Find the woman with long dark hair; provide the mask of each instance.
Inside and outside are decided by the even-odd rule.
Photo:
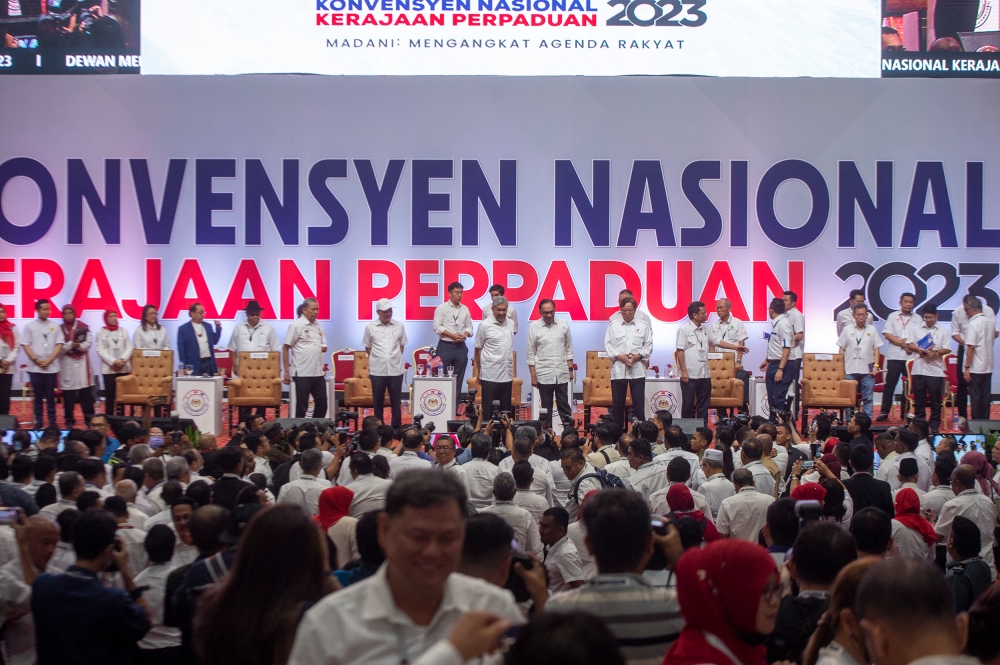
[[[298,624],[306,609],[335,589],[336,585],[329,573],[326,539],[314,522],[296,505],[275,505],[257,513],[249,522],[242,536],[233,568],[221,584],[204,595],[194,622],[194,645],[203,665],[284,665],[288,659]]]
[[[158,321],[158,316],[156,307],[152,305],[143,306],[141,324],[136,330],[133,336],[133,348],[138,349],[146,349],[153,350],[170,349],[169,341],[166,329]]]

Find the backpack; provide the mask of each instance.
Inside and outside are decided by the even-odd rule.
[[[579,495],[579,487],[584,479],[595,477],[599,479],[603,489],[611,488],[626,489],[625,483],[617,476],[608,472],[602,468],[597,468],[594,473],[585,474],[576,480],[571,494],[570,498],[580,504]]]
[[[299,460],[300,455],[296,454],[291,460],[280,465],[275,469],[273,471],[272,483],[274,487],[275,496],[279,493],[281,486],[289,482],[290,472],[291,467]]]

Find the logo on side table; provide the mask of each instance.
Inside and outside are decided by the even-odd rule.
[[[182,399],[182,403],[187,414],[192,417],[198,417],[203,415],[209,411],[209,400],[208,396],[203,390],[197,389],[191,389],[186,392]]]
[[[437,389],[427,389],[421,395],[419,401],[421,412],[426,416],[434,416],[439,415],[445,411],[446,405],[446,399],[444,393]]]
[[[673,412],[677,409],[677,400],[675,396],[671,391],[665,390],[661,390],[654,393],[649,400],[649,407],[653,413],[659,410],[665,410]]]

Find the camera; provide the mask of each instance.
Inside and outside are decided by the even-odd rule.
[[[646,564],[646,570],[665,570],[667,566],[667,562],[665,557],[658,547],[654,547],[653,552]],[[650,520],[652,531],[656,534],[663,536],[667,535],[667,522],[658,515],[653,515]]]
[[[492,414],[491,417],[491,421],[494,425],[494,426],[502,424],[502,414],[500,410],[500,400],[491,400],[491,410]]]
[[[800,530],[812,522],[819,521],[822,515],[822,508],[820,502],[815,500],[798,500],[795,505],[795,513],[799,520],[799,526]]]
[[[342,409],[338,411],[336,418],[336,423],[339,425],[344,424],[351,421],[356,421],[359,417],[359,413],[356,411],[349,411]]]
[[[533,560],[516,546],[516,541],[512,541],[512,562],[507,581],[503,587],[512,592],[517,603],[522,603],[532,599],[523,580],[514,569],[514,564],[520,563],[525,570],[532,570],[535,564]]]
[[[418,429],[422,427],[422,422],[424,418],[424,414],[415,414],[412,419],[412,423],[414,427],[418,428]]]
[[[465,408],[464,416],[474,423],[478,416],[475,404],[475,400],[477,393],[477,389],[473,388],[468,390],[468,401]]]
[[[783,423],[791,421],[792,417],[791,411],[786,410],[778,411],[775,414],[779,421]]]

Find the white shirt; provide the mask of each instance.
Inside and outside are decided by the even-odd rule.
[[[743,467],[752,473],[756,489],[760,493],[773,496],[775,483],[774,478],[771,473],[759,460],[755,460],[748,463]]]
[[[712,339],[719,341],[723,341],[734,344],[740,344],[749,337],[743,322],[731,314],[726,322],[720,318],[716,318],[713,322],[710,328]]]
[[[732,482],[726,478],[723,473],[718,473],[711,476],[700,485],[699,492],[703,494],[707,499],[711,508],[711,513],[713,517],[717,519],[722,502],[726,499],[736,494],[735,488]]]
[[[652,321],[648,314],[640,310],[635,310],[634,320],[639,321],[646,324],[649,329],[652,330]],[[609,320],[609,324],[616,322],[623,322],[623,317],[620,310],[612,315]]]
[[[786,314],[782,314],[772,319],[771,318],[772,331],[768,338],[768,343],[766,357],[767,361],[774,360],[781,360],[784,348],[789,348],[789,358],[791,358],[791,349],[794,343],[794,334],[792,326]]]
[[[993,350],[995,337],[996,323],[995,318],[986,316],[981,312],[971,317],[964,330],[965,334],[966,351],[964,363],[969,369],[970,373],[977,374],[987,374],[993,372]],[[973,355],[970,363],[970,351]],[[969,347],[975,347],[973,352]],[[965,371],[965,366],[960,371]]]
[[[940,515],[944,504],[956,496],[949,485],[939,485],[926,492],[920,499],[921,509],[933,511],[936,516]]]
[[[334,455],[330,452],[325,450],[321,450],[322,455],[320,472],[316,476],[321,479],[326,479],[326,468],[333,463]],[[289,469],[289,480],[293,481],[302,477],[303,473],[300,461],[295,461]],[[341,473],[345,467],[349,467],[349,464],[341,464]]]
[[[311,377],[323,375],[322,357],[327,347],[324,331],[317,321],[310,323],[306,316],[301,316],[289,326],[284,342],[290,349],[291,376]]]
[[[480,324],[475,339],[475,348],[480,350],[480,360],[479,377],[481,381],[500,382],[509,382],[513,380],[514,376],[513,356],[514,324],[506,318],[502,325],[492,317]]]
[[[24,327],[20,341],[21,346],[30,348],[35,357],[42,360],[49,358],[55,350],[56,345],[63,343],[63,336],[60,330],[60,324],[50,317],[44,321],[37,319],[32,320]],[[56,357],[51,364],[44,368],[40,368],[28,358],[27,363],[27,371],[41,373],[58,373],[60,366],[60,358]]]
[[[255,463],[253,473],[260,473],[265,476],[267,484],[270,485],[273,483],[273,471],[269,461],[267,458],[261,457],[255,455],[253,459]]]
[[[611,363],[610,380],[644,378],[653,347],[651,327],[637,318],[626,324],[623,319],[612,319],[605,336],[605,350]],[[631,354],[640,356],[629,369],[624,363],[617,359],[617,355],[626,355]]]
[[[433,319],[433,329],[442,341],[451,342],[456,341],[441,335],[445,331],[457,334],[465,333],[467,337],[471,337],[473,331],[471,315],[468,307],[460,303],[454,307],[449,300],[436,307]]]
[[[599,478],[595,475],[591,476],[590,474],[596,474],[596,469],[587,462],[581,471],[572,481],[571,489],[568,495],[566,504],[564,506],[570,516],[571,522],[576,519],[579,513],[580,505],[584,500],[589,492],[602,489],[602,485]]]
[[[144,592],[143,598],[148,606],[152,628],[137,645],[141,649],[159,649],[180,646],[182,639],[180,629],[163,625],[167,577],[174,570],[169,563],[153,563],[135,577],[135,585],[140,586],[149,586],[148,590]]]
[[[573,360],[574,352],[572,338],[568,323],[562,319],[556,318],[550,326],[541,319],[532,322],[529,327],[527,337],[527,366],[535,366],[535,376],[540,384],[550,385],[567,383],[570,379],[569,363]]]
[[[362,342],[362,346],[370,350],[369,357],[369,375],[374,376],[399,376],[404,374],[404,364],[402,356],[402,349],[408,342],[404,325],[395,319],[390,319],[389,324],[383,324],[378,320],[369,323],[366,327]]]
[[[628,480],[634,475],[635,471],[630,465],[627,459],[621,459],[621,460],[607,464],[602,468],[609,474],[614,475],[624,481]]]
[[[754,487],[743,487],[735,495],[724,500],[720,507],[716,525],[720,534],[757,543],[759,532],[766,522],[766,513],[769,506],[774,500],[772,496],[758,492]]]
[[[536,476],[540,474],[547,476],[551,476],[551,468],[550,461],[538,455],[532,453],[527,460],[535,471]],[[507,456],[500,461],[498,467],[498,472],[505,472],[510,473],[515,463],[515,461],[512,456]]]
[[[236,326],[232,333],[228,347],[233,353],[246,352],[273,352],[282,350],[282,345],[270,323],[259,321],[256,327],[251,328],[246,320]]]
[[[474,458],[462,466],[466,474],[469,485],[469,499],[473,506],[478,510],[491,505],[494,480],[498,472],[498,467],[484,459]]]
[[[528,511],[538,524],[541,519],[545,511],[552,507],[543,497],[530,490],[526,490],[518,489],[513,500],[513,504]]]
[[[932,351],[949,348],[951,339],[948,333],[939,323],[930,328],[922,323],[913,329],[913,336],[910,341],[915,344],[930,334],[933,343]],[[936,355],[925,357],[918,353],[913,355],[915,359],[912,368],[914,375],[918,375],[934,377],[945,377],[944,356]]]
[[[404,450],[402,454],[390,460],[390,478],[395,479],[399,477],[399,474],[411,469],[429,469],[433,466],[430,461],[420,458],[417,453],[411,450]]]
[[[101,374],[126,373],[131,371],[130,363],[133,347],[125,330],[120,325],[116,331],[109,331],[106,327],[98,330],[96,340],[97,354],[101,361]],[[119,369],[113,369],[112,364],[118,360],[124,360],[125,364]]]
[[[148,329],[140,325],[133,334],[133,347],[136,349],[161,350],[170,349],[168,335],[166,329],[162,325],[155,329]]]
[[[585,540],[586,536],[586,526],[582,519],[570,523],[568,529],[568,537],[576,548],[581,562],[584,579],[590,579],[598,574],[595,560],[587,548]]]
[[[192,321],[192,327],[196,335],[199,351],[199,359],[205,359],[211,357],[211,352],[208,337],[203,323],[196,323]]]
[[[934,453],[928,441],[925,439],[919,441],[917,447],[914,452],[917,456],[922,458],[927,464],[929,468],[933,469],[934,463]]]
[[[548,462],[553,484],[553,505],[563,507],[567,504],[569,493],[572,487],[572,483],[565,474],[561,467],[559,459]]]
[[[935,545],[927,545],[920,533],[907,527],[893,518],[892,523],[892,536],[895,549],[892,553],[902,559],[913,559],[932,564],[935,558]]]
[[[434,467],[457,480],[463,487],[468,498],[470,493],[470,489],[466,472],[461,465],[458,465],[456,460],[452,459],[450,462],[442,466],[438,465]]]
[[[882,331],[882,335],[889,334],[901,339],[904,345],[918,340],[917,331],[923,324],[922,317],[911,311],[910,315],[903,315],[901,311],[893,311],[888,316]],[[884,354],[887,360],[910,360],[919,354],[908,353],[905,349],[889,342]]]
[[[138,529],[147,531],[146,525],[150,517],[133,505],[134,504],[130,504],[127,506],[128,514],[128,521],[127,523]]]
[[[515,624],[521,624],[525,621],[510,592],[481,580],[454,573],[447,578],[442,602],[428,626],[418,626],[396,606],[387,581],[387,567],[385,563],[374,576],[320,600],[306,612],[298,628],[288,665],[399,665],[404,661],[414,665],[461,665],[464,661],[448,639],[460,615],[471,610],[490,611]]]
[[[930,489],[932,481],[932,475],[933,471],[929,464],[921,457],[913,453],[907,452],[908,453],[899,454],[888,463],[884,480],[888,482],[892,490],[898,490],[903,485],[898,479],[900,461],[904,459],[916,459],[918,467],[918,479],[917,484],[919,488],[925,492]]]
[[[922,499],[925,493],[916,483],[911,483],[907,482],[909,483],[904,483],[897,489],[892,490],[891,493],[894,503],[897,494],[904,489],[911,489],[917,494],[918,500]]]
[[[642,494],[644,499],[648,502],[651,495],[660,490],[668,487],[667,470],[666,466],[650,461],[640,466],[631,477],[625,483],[634,490]]]
[[[9,345],[0,338],[0,360],[6,360],[9,364],[4,374],[14,374],[16,365],[16,361],[20,348],[18,340],[19,334],[16,325],[11,330],[13,337],[13,345]]]
[[[506,317],[512,321],[515,335],[518,330],[518,320],[517,313],[513,306],[508,302]],[[484,322],[488,319],[493,318],[492,305],[490,304],[482,308],[482,319]]]
[[[710,372],[708,364],[708,358],[709,346],[716,341],[710,337],[710,329],[703,325],[699,326],[689,319],[686,323],[678,329],[676,337],[676,349],[684,354],[685,368],[690,379],[705,379],[710,378]]]
[[[148,555],[145,549],[144,544],[147,532],[136,528],[126,523],[119,525],[116,535],[122,542],[128,554],[128,565],[133,574],[137,574],[145,569],[148,564]]]
[[[385,505],[385,498],[391,481],[369,474],[360,474],[350,483],[350,488],[354,493],[349,512],[350,517],[359,518],[367,512],[375,510],[382,510]]]
[[[305,514],[310,517],[317,515],[319,497],[322,491],[333,485],[328,481],[319,479],[315,476],[304,474],[299,479],[290,481],[282,486],[277,499],[277,503],[294,503],[300,506]]]
[[[24,583],[23,567],[18,557],[0,567],[0,608],[5,614],[9,612],[27,612],[15,621],[3,621],[5,632],[4,642],[9,659],[5,661],[8,665],[36,665],[35,631],[31,609],[31,601],[32,587]],[[52,567],[51,562],[45,572],[52,574],[59,574],[65,572]]]
[[[953,310],[951,322],[951,333],[959,335],[964,341],[966,333],[967,326],[970,320],[965,311],[964,306],[960,305]],[[994,320],[996,316],[992,308],[984,303],[983,306],[983,315]]]
[[[844,351],[845,374],[868,374],[872,371],[868,367],[873,364],[875,351],[885,343],[882,337],[872,325],[868,324],[862,329],[858,329],[856,325],[843,329],[836,344]]]
[[[669,486],[654,493],[649,497],[648,502],[651,514],[656,515],[665,515],[673,510],[666,499]],[[703,512],[711,522],[714,518],[709,501],[704,495],[697,491],[693,490],[689,490],[694,503],[694,509]],[[676,483],[670,483],[671,486]]]
[[[701,462],[697,455],[679,448],[670,448],[664,453],[653,458],[653,463],[662,464],[665,468],[674,458],[679,457],[683,458],[689,463],[690,469],[690,477],[686,484],[689,488],[698,490],[698,480],[696,476],[700,470],[700,466]]]
[[[556,593],[574,588],[569,583],[576,582],[581,582],[585,580],[582,563],[576,547],[567,535],[549,547],[544,559],[544,565],[548,574],[548,587],[551,593]]]
[[[853,312],[849,306],[848,308],[839,312],[836,322],[837,335],[839,336],[845,328],[851,327],[856,325],[853,316]],[[869,310],[867,315],[866,324],[870,325],[873,321],[873,317],[871,311]]]
[[[528,511],[516,505],[511,501],[496,501],[494,504],[479,510],[479,514],[494,514],[500,517],[510,526],[514,533],[515,540],[524,552],[533,553],[542,559],[542,546],[538,532],[538,524]]]
[[[952,523],[956,515],[961,515],[973,521],[980,530],[981,542],[980,557],[989,565],[991,573],[991,581],[996,579],[993,550],[994,540],[994,528],[996,524],[997,514],[996,508],[991,500],[974,489],[969,489],[961,492],[954,498],[945,503],[935,525],[935,530],[938,534],[946,537],[950,535]]]
[[[793,334],[793,341],[789,357],[790,359],[799,360],[803,358],[804,342],[804,329],[805,323],[803,314],[795,307],[790,309],[786,309],[785,314],[792,328]],[[798,341],[794,341],[794,334],[803,333],[803,339]]]

